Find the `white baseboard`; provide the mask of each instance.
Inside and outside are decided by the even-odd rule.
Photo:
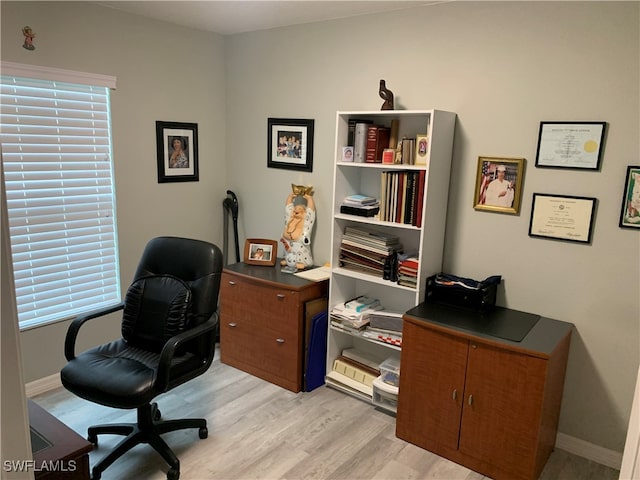
[[[614,469],[620,470],[622,462],[622,453],[607,449],[574,437],[562,433],[558,433],[556,439],[556,448],[560,449]]]
[[[30,382],[25,385],[26,396],[30,398],[43,393],[62,387],[59,372],[50,376],[46,377]]]

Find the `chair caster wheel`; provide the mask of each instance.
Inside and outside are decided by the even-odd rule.
[[[198,432],[200,440],[201,439],[206,439],[208,436],[208,428],[206,427],[201,427]]]
[[[153,419],[155,421],[159,421],[161,418],[161,413],[159,409],[154,410]]]
[[[175,468],[172,468],[168,470],[167,475],[167,480],[178,480],[180,476],[180,472],[179,470]]]

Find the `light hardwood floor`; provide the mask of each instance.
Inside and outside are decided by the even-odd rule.
[[[405,479],[480,480],[486,477],[435,455],[395,437],[395,418],[364,402],[324,386],[311,392],[295,394],[219,362],[219,354],[207,373],[157,399],[163,418],[204,417],[208,420],[209,438],[200,440],[196,429],[170,433],[163,436],[181,461],[181,480],[284,479],[378,479],[387,480]],[[39,404],[84,437],[90,424],[134,421],[136,412],[110,409],[81,400],[61,388],[32,398]],[[135,448],[107,469],[102,475],[102,480],[162,480],[166,478],[167,466],[159,455],[147,444]],[[541,476],[541,480],[618,480],[618,471],[557,449],[552,455]],[[99,436],[99,445],[90,455],[92,464],[115,446],[121,436]]]

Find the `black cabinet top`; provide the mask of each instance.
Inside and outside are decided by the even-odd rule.
[[[519,349],[539,352],[545,355],[551,354],[557,345],[573,328],[573,324],[566,322],[550,319],[539,315],[501,307],[496,307],[489,313],[479,313],[464,309],[429,303],[423,303],[407,311],[405,315],[418,321],[450,329],[456,332],[462,333],[469,337],[488,340]]]

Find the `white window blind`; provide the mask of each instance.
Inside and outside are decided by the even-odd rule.
[[[110,125],[110,99],[108,86],[88,84],[86,75],[77,83],[52,79],[46,75],[30,78],[8,74],[4,63],[0,80],[0,134],[19,323],[21,329],[68,318],[120,302],[119,270]],[[62,71],[52,69],[54,77]],[[65,79],[74,78],[73,71]]]

